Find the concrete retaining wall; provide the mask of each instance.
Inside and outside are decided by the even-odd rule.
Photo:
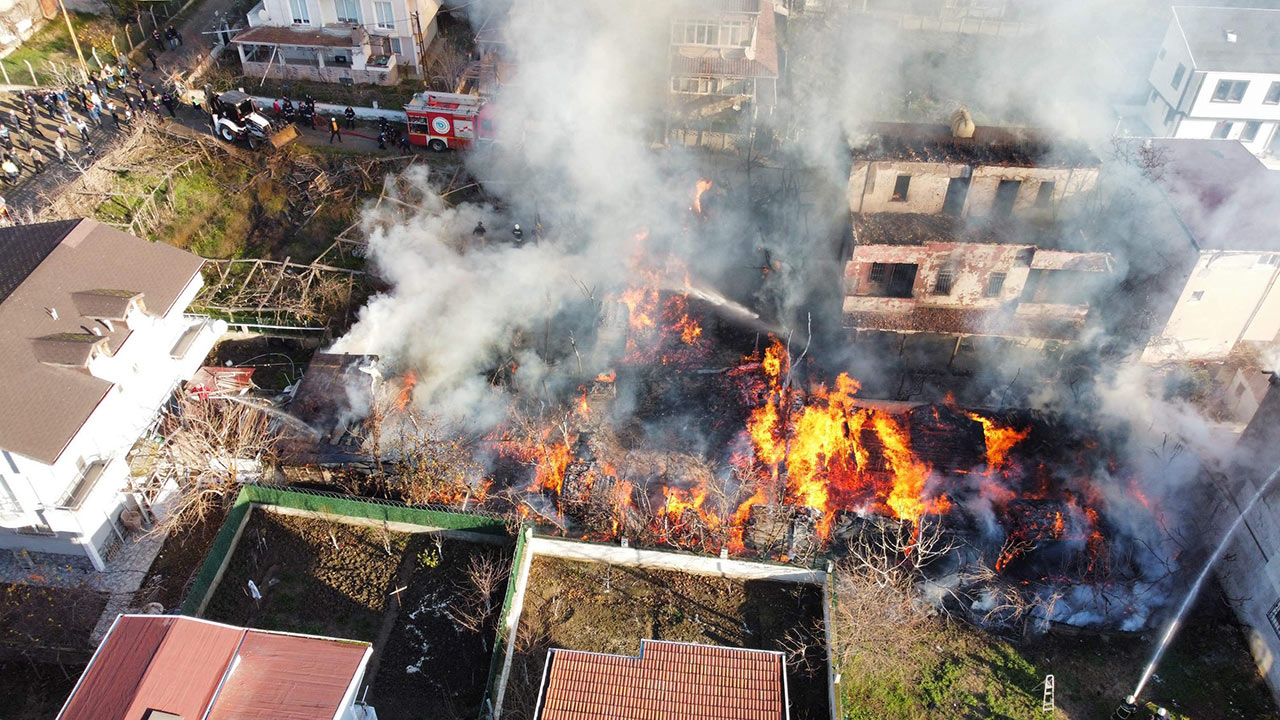
[[[670,570],[744,580],[763,580],[825,585],[826,572],[789,566],[722,558],[581,542],[545,537],[535,537],[530,540],[530,548],[533,554],[647,569]]]

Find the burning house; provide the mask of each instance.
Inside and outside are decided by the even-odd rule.
[[[941,124],[879,123],[868,125],[863,143],[854,149],[848,192],[850,209],[855,214],[893,213],[940,214],[961,218],[990,218],[1001,222],[1011,218],[1045,219],[1057,217],[1066,203],[1094,189],[1099,173],[1100,160],[1083,144],[1065,140],[1052,140],[1031,129],[975,126],[965,110],[958,110],[950,126]]]
[[[863,331],[924,332],[1065,341],[1073,339],[1089,312],[1089,296],[1113,271],[1113,260],[1107,253],[1094,250],[1083,233],[1070,234],[1054,220],[1076,199],[1091,191],[1097,180],[1099,160],[1086,149],[1073,143],[1048,143],[1027,131],[973,126],[965,111],[957,111],[952,126],[875,125],[866,144],[855,152],[849,188],[852,229],[848,244],[843,307],[846,328]]]
[[[374,459],[366,444],[369,433],[367,425],[374,411],[374,394],[378,389],[377,356],[368,355],[316,353],[308,364],[302,378],[295,388],[286,411],[291,420],[284,425],[280,453],[287,466],[330,465],[370,462]]]

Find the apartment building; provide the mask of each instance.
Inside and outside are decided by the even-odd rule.
[[[437,0],[262,0],[247,13],[249,28],[233,38],[246,75],[340,83],[396,84],[405,75],[420,76],[428,47],[436,35]]]
[[[754,114],[770,114],[777,102],[777,86],[779,74],[779,57],[773,0],[690,0],[681,5],[680,12],[672,19],[669,52],[669,99],[672,112],[687,117],[709,117],[724,113],[748,117]]]
[[[1171,20],[1150,72],[1148,96],[1140,118],[1155,137],[1238,140],[1253,154],[1270,159],[1276,156],[1280,143],[1280,56],[1275,50],[1280,41],[1280,9],[1219,8],[1174,6]]]

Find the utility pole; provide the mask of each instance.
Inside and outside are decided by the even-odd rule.
[[[70,37],[81,67],[83,77],[82,82],[88,82],[88,68],[83,55],[75,32],[67,10],[63,0],[57,0],[67,26]]]

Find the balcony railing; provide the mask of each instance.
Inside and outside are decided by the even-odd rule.
[[[78,510],[86,499],[92,492],[110,462],[106,459],[98,459],[85,466],[77,479],[59,501],[56,505],[61,509]]]

